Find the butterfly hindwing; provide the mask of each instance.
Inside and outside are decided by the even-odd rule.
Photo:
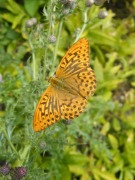
[[[86,67],[84,70],[83,68],[81,72],[65,79],[64,78],[65,83],[72,87],[72,88],[76,87],[76,91],[82,95],[82,97],[86,98],[86,99],[94,94],[94,93],[96,89],[96,78],[94,72],[90,67]]]
[[[87,100],[83,98],[80,96],[73,94],[69,93],[71,92],[62,91],[64,90],[60,90],[59,89],[58,94],[60,109],[60,115],[61,119],[67,120],[74,119],[74,118],[79,116],[83,111],[86,106]]]

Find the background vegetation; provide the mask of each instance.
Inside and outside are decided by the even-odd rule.
[[[86,7],[84,0],[71,1],[62,0],[58,1],[52,0],[22,0],[0,0],[0,27],[1,31],[0,36],[0,173],[0,179],[21,179],[24,175],[26,180],[34,179],[51,180],[134,180],[135,174],[135,71],[135,0],[129,0],[121,1],[113,0],[102,4],[103,1],[95,1],[95,4],[90,7]],[[91,65],[96,74],[97,80],[97,89],[95,95],[90,98],[87,110],[80,117],[73,120],[70,125],[66,124],[61,121],[46,129],[45,131],[38,133],[33,132],[32,121],[35,108],[38,101],[42,93],[48,85],[47,78],[54,73],[57,66],[60,60],[68,48],[80,37],[84,37],[89,40],[91,52],[90,57]],[[102,19],[97,16],[102,9],[108,11],[108,16]]]

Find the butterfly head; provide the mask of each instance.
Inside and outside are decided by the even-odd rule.
[[[52,77],[49,77],[47,78],[48,82],[51,82]]]

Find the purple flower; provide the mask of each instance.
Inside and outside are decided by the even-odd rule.
[[[0,173],[4,175],[5,175],[9,174],[10,170],[10,168],[8,164],[4,163],[4,164],[0,166]]]
[[[27,172],[25,167],[14,167],[16,168],[12,169],[12,174],[11,172],[12,180],[21,180],[25,175],[26,177],[26,172]]]

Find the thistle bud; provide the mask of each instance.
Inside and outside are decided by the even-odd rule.
[[[42,143],[41,141],[39,145],[41,149],[45,149],[46,145],[46,142],[43,141]]]
[[[59,0],[60,3],[64,5],[67,4],[68,0]]]
[[[26,177],[26,168],[24,167],[17,167],[12,170],[12,175],[11,173],[12,180],[21,180],[25,175]]]
[[[25,27],[28,28],[29,28],[37,24],[37,19],[33,17],[33,18],[30,19],[25,22]]]
[[[107,0],[94,0],[94,4],[98,6],[104,5],[102,4]]]
[[[10,170],[10,168],[8,164],[2,164],[4,165],[0,166],[0,173],[4,175],[5,175],[9,174]]]
[[[74,9],[75,5],[75,1],[73,0],[59,0],[60,3],[64,5],[64,6],[69,8]]]
[[[67,125],[70,125],[72,122],[72,120],[63,120],[63,123]]]
[[[104,19],[108,14],[109,13],[105,10],[101,10],[98,15],[98,16],[100,19]]]
[[[53,35],[51,35],[48,39],[49,43],[55,43],[56,41],[56,37]]]
[[[90,7],[94,4],[94,0],[86,0],[85,5],[87,6],[85,7]]]
[[[67,9],[64,8],[62,12],[64,16],[65,15],[68,15],[70,11],[70,9],[66,8]]]

